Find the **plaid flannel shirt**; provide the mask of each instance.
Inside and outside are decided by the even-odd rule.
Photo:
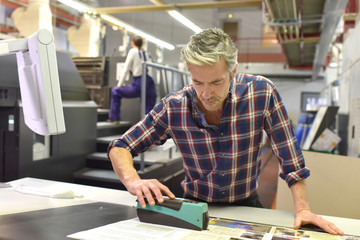
[[[134,157],[154,145],[161,145],[169,138],[173,139],[182,155],[185,172],[185,178],[182,184],[185,193],[196,198],[209,202],[221,202],[232,203],[246,198],[256,191],[261,163],[261,146],[263,135],[265,131],[271,142],[273,152],[279,160],[281,167],[280,177],[284,179],[289,186],[310,175],[310,170],[306,168],[303,156],[290,124],[286,111],[280,96],[272,82],[264,77],[242,74],[238,74],[231,82],[228,96],[225,101],[219,126],[208,125],[195,100],[196,93],[192,85],[186,86],[180,91],[167,96],[141,121],[126,132],[122,137],[111,142],[108,151],[114,146],[127,148]]]

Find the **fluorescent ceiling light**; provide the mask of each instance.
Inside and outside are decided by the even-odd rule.
[[[174,50],[175,48],[175,46],[161,40],[140,30],[135,28],[128,24],[120,20],[109,15],[101,14],[101,18],[118,26],[122,27],[131,32],[135,34],[143,37],[148,41],[152,42],[159,46],[163,47],[169,50]]]
[[[196,25],[184,16],[177,11],[175,10],[172,10],[168,11],[168,14],[181,23],[196,33],[198,33],[202,31],[202,29]]]
[[[76,1],[70,0],[57,0],[60,2],[74,9],[79,11],[80,12],[88,12],[90,9],[90,7],[82,3]]]
[[[100,14],[100,17],[104,20],[113,24],[124,28],[128,31],[140,36],[144,37],[148,41],[153,43],[161,47],[163,47],[169,50],[174,50],[175,46],[159,39],[140,30],[116,18],[109,15],[104,14]],[[81,12],[93,14],[97,14],[96,13],[95,11],[90,11],[91,8],[87,5],[73,0],[57,0],[60,2],[68,6]]]

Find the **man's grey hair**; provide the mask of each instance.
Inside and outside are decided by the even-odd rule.
[[[188,69],[189,64],[202,66],[205,65],[211,65],[219,62],[222,57],[227,64],[228,70],[231,74],[236,66],[237,63],[238,51],[230,37],[222,29],[216,28],[210,28],[204,30],[201,32],[192,36],[189,43],[181,50],[181,58],[185,63]]]

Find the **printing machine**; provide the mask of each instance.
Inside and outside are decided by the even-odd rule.
[[[0,181],[9,181],[23,177],[36,177],[54,180],[72,181],[72,172],[77,169],[85,165],[85,159],[87,154],[95,151],[96,147],[96,137],[97,105],[90,99],[89,94],[70,56],[63,52],[57,52],[57,58],[61,91],[66,129],[66,133],[52,136],[41,136],[34,133],[25,125],[20,94],[16,59],[16,55],[8,55],[0,57],[0,162]]]
[[[88,90],[73,60],[67,53],[57,51],[58,70],[66,129],[64,134],[49,136],[41,136],[34,133],[25,125],[24,121],[17,69],[16,57],[12,55],[0,56],[0,63],[0,119],[0,182],[6,182],[25,177],[30,177],[69,182],[120,189],[124,188],[112,169],[111,164],[104,151],[99,152],[99,129],[97,108],[98,104],[92,100]],[[153,157],[154,152],[145,158],[145,169],[141,172],[139,159],[135,159],[135,166],[139,171],[139,175],[143,178],[156,178],[168,186],[177,195],[182,196],[182,191],[180,184],[184,174],[181,157],[162,159],[159,163],[156,159],[159,155],[163,158],[164,154],[157,155],[155,151],[155,161]],[[122,104],[121,117],[129,122],[129,127],[140,119],[140,107],[134,107],[140,104],[139,99],[125,99],[124,104]],[[107,137],[106,146],[116,133],[110,129],[114,133]],[[99,156],[95,160],[90,157],[94,155]]]

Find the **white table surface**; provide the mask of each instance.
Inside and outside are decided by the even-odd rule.
[[[8,188],[0,188],[0,215],[24,212],[45,209],[97,202],[105,202],[130,206],[136,206],[136,197],[125,191],[75,184],[32,178],[25,178],[9,182],[12,187]],[[209,205],[209,216],[214,217],[225,218],[230,219],[289,227],[293,226],[295,214],[293,212],[276,210],[247,207],[214,207]],[[15,187],[21,185],[48,190],[51,189],[67,189],[71,190],[78,195],[83,195],[83,197],[71,199],[62,199],[45,197],[21,193],[14,190]],[[334,223],[347,234],[360,236],[360,220],[356,219],[343,218],[328,216],[322,216]]]

